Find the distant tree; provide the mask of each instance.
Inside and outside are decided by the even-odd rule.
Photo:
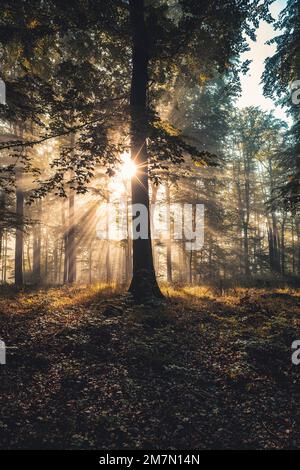
[[[6,69],[3,77],[18,98],[1,111],[3,118],[15,120],[17,115],[35,125],[34,137],[1,145],[2,150],[24,147],[31,148],[52,138],[76,134],[75,146],[62,146],[60,156],[52,160],[50,177],[42,178],[35,194],[41,197],[52,191],[62,196],[66,195],[66,186],[79,193],[86,192],[98,165],[105,164],[111,175],[119,160],[121,152],[129,148],[126,139],[130,135],[132,158],[137,160],[138,174],[132,181],[132,203],[143,203],[149,209],[148,177],[166,161],[181,164],[187,152],[200,164],[209,164],[212,158],[207,151],[188,144],[183,135],[169,130],[157,111],[157,104],[163,87],[170,87],[176,77],[185,75],[192,85],[202,77],[211,77],[217,71],[221,74],[230,69],[234,74],[238,71],[237,56],[247,48],[244,31],[254,39],[254,30],[260,18],[270,19],[268,12],[269,1],[250,0],[221,2],[212,0],[199,3],[188,0],[180,0],[173,5],[166,0],[151,2],[142,0],[88,1],[75,0],[71,4],[48,0],[41,1],[35,0],[29,9],[27,2],[4,1],[0,21],[0,40],[6,60],[14,47],[14,76]],[[161,296],[154,272],[149,219],[147,240],[136,240],[133,244],[133,277],[130,290],[137,300]],[[114,139],[117,129],[122,139]],[[27,160],[27,167],[33,170],[32,162]]]
[[[298,95],[299,97],[300,79],[300,0],[288,0],[287,5],[281,13],[278,21],[275,25],[276,30],[280,33],[269,42],[276,45],[276,51],[274,55],[266,60],[266,64],[265,71],[263,75],[265,96],[272,98],[277,98],[279,104],[286,107],[293,119],[293,124],[291,128],[287,133],[286,139],[289,143],[286,150],[282,155],[282,165],[286,173],[286,177],[279,194],[287,206],[291,206],[293,210],[299,213],[300,193],[300,103],[294,99],[298,86]]]

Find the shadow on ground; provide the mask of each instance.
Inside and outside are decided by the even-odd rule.
[[[158,449],[265,448],[296,448],[300,445],[299,378],[298,368],[291,363],[291,342],[299,337],[299,298],[297,293],[256,291],[242,292],[226,297],[193,295],[184,289],[170,294],[165,305],[158,307],[134,306],[126,295],[95,287],[91,289],[69,288],[30,292],[5,291],[0,298],[0,335],[9,347],[6,365],[0,366],[1,379],[0,448]]]

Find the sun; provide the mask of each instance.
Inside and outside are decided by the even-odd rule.
[[[129,153],[125,152],[120,155],[120,164],[116,173],[112,179],[110,180],[108,185],[109,189],[114,196],[118,198],[119,197],[127,192],[129,188],[128,185],[132,177],[136,175],[137,171],[137,168],[135,164],[131,159]]]
[[[129,180],[134,176],[136,175],[137,169],[136,165],[135,164],[130,157],[129,153],[125,152],[121,155],[121,162],[120,173],[123,179],[128,180]]]

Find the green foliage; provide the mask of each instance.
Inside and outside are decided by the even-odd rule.
[[[282,106],[286,106],[293,120],[293,124],[291,128],[287,133],[286,140],[288,144],[287,148],[282,155],[282,164],[287,176],[281,187],[280,198],[295,211],[299,211],[300,194],[299,190],[300,172],[300,109],[298,105],[292,101],[290,84],[300,79],[300,4],[299,0],[288,0],[286,7],[281,13],[279,20],[275,26],[280,33],[270,42],[276,45],[276,53],[266,61],[266,68],[263,76],[264,84],[264,92],[266,96],[272,98],[276,97],[278,101]]]
[[[33,9],[26,7],[26,2],[5,1],[0,19],[0,41],[3,51],[3,76],[8,88],[8,106],[1,107],[2,118],[14,122],[19,119],[34,126],[34,136],[0,144],[0,149],[30,149],[40,142],[55,138],[62,138],[60,155],[52,160],[50,167],[50,176],[41,175],[38,179],[39,187],[35,192],[40,198],[51,190],[64,197],[66,184],[80,193],[84,193],[95,173],[95,167],[105,165],[109,174],[113,173],[121,152],[127,149],[129,117],[128,109],[131,75],[128,65],[130,61],[132,32],[130,28],[127,2],[107,0],[100,2],[94,0],[73,2],[71,7],[55,1],[49,0],[44,2],[35,1]],[[223,2],[213,0],[202,2],[200,9],[198,2],[182,0],[174,7],[164,0],[146,3],[146,19],[148,34],[150,62],[149,73],[151,86],[149,90],[149,109],[155,109],[163,93],[171,87],[177,76],[194,86],[201,76],[203,80],[225,72],[232,75],[236,84],[239,67],[237,56],[247,48],[244,31],[252,37],[259,17],[270,20],[268,13],[269,0],[263,3],[251,0]],[[151,145],[152,174],[165,169],[163,160],[181,163],[185,154],[190,153],[203,165],[211,162],[210,154],[204,146],[196,147],[186,143],[185,139],[162,131],[164,125],[149,125],[149,137],[154,139]],[[77,134],[73,145],[64,142],[64,136]],[[27,169],[31,171],[35,168],[34,162],[30,160]],[[120,134],[119,139],[114,138],[117,130]],[[14,74],[9,73],[13,63]],[[5,169],[8,173],[12,170],[6,165]]]

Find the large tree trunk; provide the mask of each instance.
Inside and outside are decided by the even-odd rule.
[[[22,224],[24,215],[24,195],[22,187],[22,174],[21,170],[17,169],[16,172],[16,213],[18,221],[19,227],[16,231],[15,252],[15,284],[19,287],[23,286],[23,262],[24,240],[24,236]]]
[[[147,114],[148,54],[148,45],[146,28],[144,14],[144,0],[130,0],[130,16],[132,31],[133,48],[132,57],[132,76],[130,101],[131,117],[131,157],[137,166],[137,173],[132,179],[132,205],[138,204],[143,205],[147,212],[147,228],[147,239],[138,238],[133,240],[133,275],[130,287],[130,291],[134,297],[136,301],[141,302],[148,298],[157,297],[163,297],[157,283],[153,262],[151,239],[149,191],[147,141],[146,143],[148,122]],[[133,220],[137,217],[133,212]]]

